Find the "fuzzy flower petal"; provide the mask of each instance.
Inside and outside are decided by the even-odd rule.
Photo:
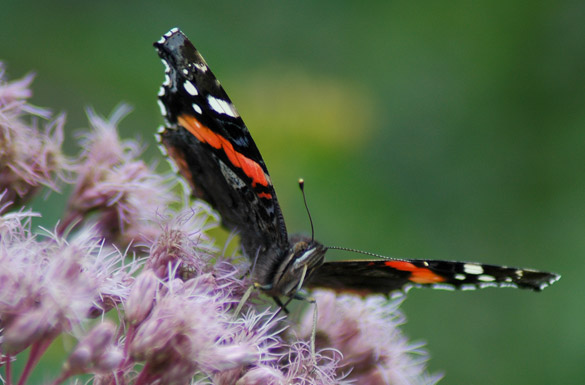
[[[217,252],[214,241],[205,231],[218,226],[219,222],[218,218],[207,204],[200,202],[195,202],[191,207],[169,217],[162,217],[162,225],[158,235],[151,247],[147,268],[152,269],[159,278],[163,278],[169,275],[169,268],[176,270],[179,277],[185,280],[202,274]]]
[[[390,385],[435,384],[441,376],[430,376],[425,370],[426,352],[421,348],[422,344],[411,344],[398,327],[405,322],[404,317],[398,309],[404,297],[389,301],[380,295],[364,298],[347,295],[338,296],[328,291],[318,291],[313,294],[317,300],[318,311],[317,334],[317,346],[331,347],[342,353],[341,367],[346,373],[352,371],[347,378],[361,384],[386,384]],[[309,338],[313,325],[313,311],[308,311],[301,325],[301,335]]]
[[[159,286],[159,282],[155,274],[149,269],[145,269],[135,280],[129,295],[125,303],[125,319],[132,325],[137,325],[145,319],[153,308]]]
[[[0,318],[0,327],[4,328],[4,335],[0,343],[2,350],[17,353],[33,343],[43,340],[49,340],[61,332],[67,332],[91,315],[94,308],[99,307],[103,310],[104,297],[111,302],[120,303],[127,295],[131,281],[130,274],[133,269],[133,264],[123,264],[123,255],[117,252],[104,250],[101,242],[90,229],[84,229],[69,241],[48,232],[44,235],[36,235],[31,232],[29,219],[24,213],[3,215],[0,222],[13,223],[9,226],[0,226],[4,231],[0,233]],[[15,221],[20,221],[20,228],[16,227]]]
[[[220,254],[214,240],[208,235],[207,231],[218,226],[219,221],[217,216],[205,202],[196,201],[188,208],[172,214],[168,217],[161,216],[162,224],[159,235],[150,246],[150,255],[147,262],[146,267],[154,272],[159,278],[164,279],[173,270],[174,277],[187,280],[196,276],[208,275],[208,284],[234,298],[234,303],[238,302],[247,289],[251,287],[252,283],[247,273],[249,269],[249,261],[245,258],[238,258],[226,257]],[[258,296],[254,293],[254,297]]]
[[[168,179],[155,173],[153,169],[138,158],[142,150],[138,142],[130,140],[121,141],[117,133],[117,124],[129,111],[128,107],[122,106],[115,110],[108,121],[91,111],[88,113],[92,130],[82,141],[83,150],[76,162],[77,179],[74,190],[69,200],[66,216],[60,227],[61,232],[72,226],[93,217],[100,232],[108,241],[122,247],[154,237],[157,231],[154,221],[157,211],[171,204],[175,199],[171,193]]]
[[[236,385],[278,385],[286,383],[286,378],[284,373],[278,369],[274,367],[266,365],[262,365],[255,367],[250,370],[236,382]]]
[[[34,76],[29,75],[18,81],[7,82],[0,62],[0,192],[4,192],[0,200],[0,206],[11,201],[18,207],[30,200],[41,186],[46,186],[53,190],[58,190],[60,182],[66,179],[71,166],[61,150],[63,139],[63,128],[65,117],[61,115],[45,124],[45,130],[38,130],[37,119],[48,119],[52,116],[48,111],[28,104],[27,100],[32,94],[29,88]]]
[[[159,381],[166,384],[183,384],[199,371],[210,373],[238,368],[256,360],[259,354],[258,350],[253,344],[234,341],[230,343],[219,343],[224,335],[238,335],[231,322],[231,315],[226,311],[228,299],[220,292],[214,293],[206,283],[206,276],[201,276],[184,282],[174,279],[164,285],[163,289],[159,290],[155,305],[147,318],[139,326],[130,345],[130,353],[134,360],[146,362],[139,379],[145,383]]]
[[[100,372],[105,369],[107,371],[112,370],[120,363],[122,356],[116,353],[117,351],[113,344],[113,340],[116,330],[116,325],[110,321],[106,321],[100,323],[89,332],[78,344],[69,357],[65,365],[66,370],[73,373],[77,373],[90,372],[96,370]]]
[[[337,384],[341,385],[351,383],[344,379],[345,374],[339,373],[340,365],[341,355],[338,351],[331,349],[325,349],[318,352],[313,355],[310,348],[309,344],[303,341],[299,341],[291,345],[288,354],[282,360],[283,370],[286,374],[287,379],[285,383],[292,383],[302,385],[332,385]]]

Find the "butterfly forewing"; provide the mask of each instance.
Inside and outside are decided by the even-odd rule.
[[[456,289],[469,290],[487,287],[514,287],[539,291],[558,280],[559,276],[555,274],[533,270],[467,262],[431,260],[381,260],[327,262],[313,271],[307,282],[307,287],[317,287],[328,288],[342,292],[354,292],[359,294],[382,293],[386,294],[395,291],[404,290],[414,286],[421,287],[430,287],[444,289]]]
[[[166,126],[159,133],[160,141],[182,175],[189,183],[195,196],[209,202],[220,214],[225,226],[241,234],[244,249],[250,258],[268,255],[274,257],[276,250],[288,249],[288,239],[284,220],[266,166],[247,128],[224,90],[192,43],[178,29],[173,29],[154,44],[165,67],[165,80],[158,95]]]

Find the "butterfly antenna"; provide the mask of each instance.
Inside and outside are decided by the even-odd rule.
[[[305,207],[309,218],[311,230],[311,241],[314,241],[314,227],[312,219],[309,208],[308,207],[306,196],[304,189],[304,180],[301,178],[298,183],[299,183],[300,190],[301,190]]]
[[[352,252],[370,256],[376,257],[378,258],[389,259],[389,257],[383,255],[365,251],[357,249],[343,247],[333,246],[326,247],[330,250],[338,250]]]

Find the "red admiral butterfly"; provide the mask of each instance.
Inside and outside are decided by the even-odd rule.
[[[413,286],[452,289],[473,289],[491,286],[524,288],[539,291],[558,280],[560,275],[532,270],[465,262],[426,260],[407,260],[385,259],[325,262],[324,257],[328,248],[311,238],[303,236],[288,237],[286,227],[267,168],[247,128],[226,93],[197,50],[182,32],[174,28],[154,44],[165,67],[165,80],[158,95],[159,103],[166,125],[159,132],[159,141],[189,184],[195,196],[208,202],[220,213],[224,227],[239,232],[244,253],[255,263],[253,278],[263,290],[280,304],[279,297],[301,298],[297,291],[302,287],[319,287],[362,293],[388,293]]]

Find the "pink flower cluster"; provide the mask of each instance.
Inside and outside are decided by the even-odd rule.
[[[0,380],[9,385],[39,382],[31,376],[52,343],[61,335],[72,335],[78,343],[64,358],[60,373],[48,383],[57,385],[84,375],[94,384],[363,384],[434,384],[440,379],[425,372],[426,354],[419,344],[410,344],[398,328],[403,321],[398,302],[379,297],[365,299],[324,292],[315,293],[318,307],[317,352],[309,344],[313,323],[311,308],[297,327],[290,327],[288,319],[256,291],[241,307],[237,306],[252,283],[248,277],[250,263],[238,255],[227,257],[207,231],[219,225],[219,218],[204,202],[190,202],[178,192],[174,176],[162,176],[140,159],[141,148],[136,141],[119,139],[116,125],[129,110],[120,106],[107,120],[89,111],[90,131],[81,138],[81,154],[71,157],[62,154],[64,116],[53,119],[48,111],[29,105],[31,76],[10,83],[0,74]],[[34,228],[33,222],[39,215],[23,207],[43,185],[55,191],[64,183],[73,184],[65,213],[54,231]],[[15,360],[24,360],[23,370],[16,370]],[[39,130],[37,119],[48,122]]]
[[[32,94],[29,87],[33,79],[31,74],[20,80],[11,82],[6,82],[4,67],[0,62],[0,191],[4,191],[0,205],[9,202],[20,205],[29,201],[42,185],[58,191],[59,182],[64,179],[69,169],[69,165],[66,159],[62,156],[61,147],[63,136],[64,114],[50,120],[51,113],[47,110],[29,104],[27,100]],[[44,120],[42,131],[38,127],[38,120]]]

